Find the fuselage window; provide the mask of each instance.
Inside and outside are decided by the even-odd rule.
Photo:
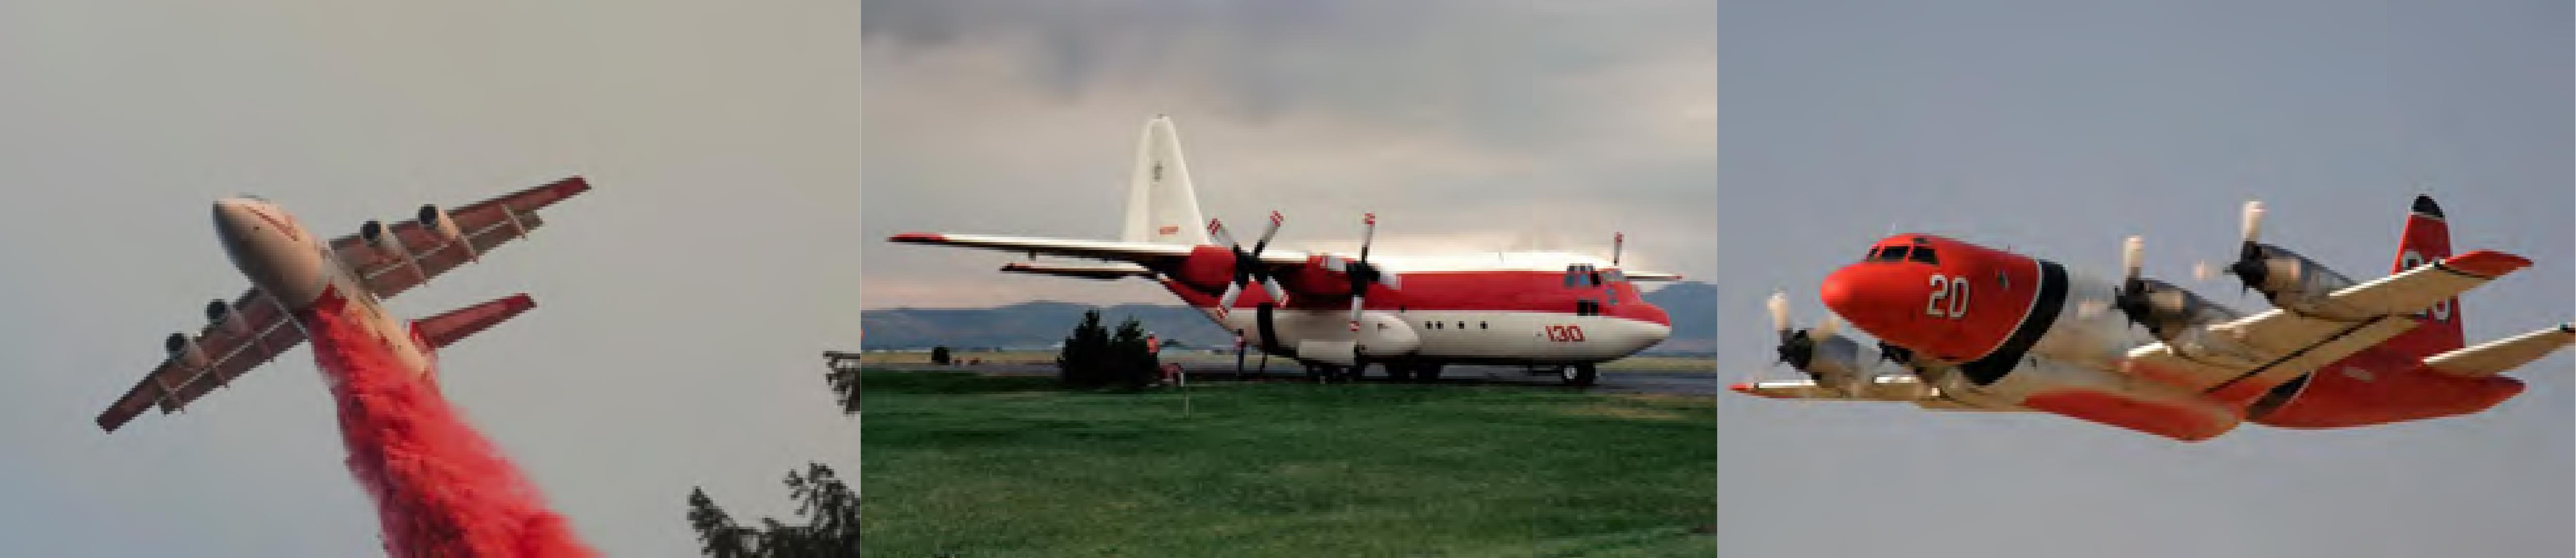
[[[1486,322],[1479,322],[1479,329],[1489,329],[1489,324]]]

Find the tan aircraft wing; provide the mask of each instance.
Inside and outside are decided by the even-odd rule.
[[[1189,256],[1196,247],[1182,244],[1079,240],[1007,236],[928,233],[905,233],[890,237],[888,241],[899,243],[959,246],[1033,255],[1051,255],[1147,265],[1175,262]],[[1301,252],[1265,250],[1259,258],[1266,264],[1282,266],[1302,264],[1308,260],[1308,255]]]
[[[1910,375],[1884,375],[1876,376],[1848,391],[1821,385],[1808,381],[1784,382],[1752,382],[1735,384],[1729,388],[1739,393],[1777,399],[1785,399],[1911,403],[1927,409],[1970,411],[2015,411],[2024,409],[1993,408],[1954,400],[1943,396],[1938,388],[1924,382],[1918,377]]]
[[[417,219],[387,226],[385,232],[402,250],[392,252],[372,245],[356,233],[334,240],[331,245],[344,266],[357,275],[378,298],[389,298],[474,259],[496,247],[524,236],[543,223],[537,210],[591,189],[583,177],[573,177],[449,210],[449,218],[455,225],[461,241],[449,240]]]
[[[305,333],[281,305],[255,289],[238,297],[223,320],[208,324],[196,339],[194,353],[183,352],[166,359],[97,418],[98,425],[105,431],[114,431],[150,407],[157,406],[165,413],[177,411],[205,394],[305,341]]]
[[[2130,351],[2131,364],[2191,372],[2187,388],[2203,390],[2226,400],[2243,400],[2261,391],[2253,387],[2273,386],[2382,342],[2412,328],[2418,323],[2409,316],[2530,264],[2526,258],[2494,251],[2477,251],[2455,256],[2340,290],[2328,296],[2327,305],[2367,317],[2348,321],[2306,316],[2276,308],[2231,322],[2205,327],[2197,341],[2203,347],[2178,351],[2164,342],[2146,345]],[[2233,360],[2228,364],[2212,365],[2212,355]]]

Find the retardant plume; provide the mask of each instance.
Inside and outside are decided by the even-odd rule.
[[[340,314],[345,301],[329,295],[315,305],[311,326],[314,355],[335,396],[351,473],[378,505],[384,543],[391,557],[589,557],[596,553],[576,539],[563,517],[547,508],[531,483],[445,400],[432,381],[409,372],[358,321]]]

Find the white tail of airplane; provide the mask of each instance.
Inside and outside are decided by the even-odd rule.
[[[1137,158],[1130,177],[1129,201],[1122,241],[1204,246],[1210,243],[1205,220],[1201,215],[1173,124],[1168,116],[1158,115],[1147,122],[1139,144]]]

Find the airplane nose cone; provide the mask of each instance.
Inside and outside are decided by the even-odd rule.
[[[259,224],[259,219],[250,208],[252,201],[236,198],[216,200],[212,207],[212,216],[214,224],[219,233],[227,237],[237,237],[255,229]]]
[[[1886,340],[1901,341],[1903,325],[1911,316],[1910,312],[1920,312],[1925,302],[1923,291],[1926,287],[1905,281],[1888,266],[1856,265],[1845,267],[1827,276],[1820,287],[1819,297],[1827,307],[1852,325]]]

